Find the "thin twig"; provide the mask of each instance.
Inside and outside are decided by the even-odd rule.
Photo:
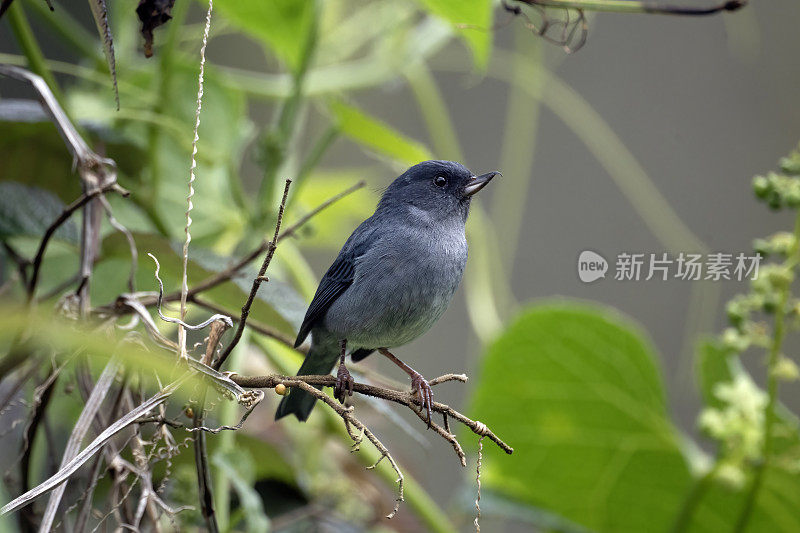
[[[343,420],[350,436],[354,442],[354,449],[357,449],[363,437],[368,439],[380,453],[379,459],[367,469],[374,469],[384,458],[388,460],[392,468],[397,473],[398,493],[393,510],[387,515],[388,519],[394,518],[399,509],[400,503],[404,501],[404,477],[396,462],[388,450],[376,436],[359,420],[353,414],[353,408],[344,406],[316,388],[301,380],[294,380],[293,385],[285,384],[289,386],[295,386],[317,398],[334,410]],[[355,427],[360,433],[356,436],[351,430],[351,426]]]
[[[248,320],[248,327],[257,332],[263,335],[277,340],[287,346],[292,348],[294,344],[294,338],[273,327],[252,320]],[[192,296],[189,301],[199,306],[219,314],[230,316],[231,314],[229,311],[202,297],[198,296]],[[239,318],[234,318],[235,323],[239,321]],[[297,349],[303,351],[302,346]]]
[[[216,519],[210,470],[208,456],[205,431],[196,431],[192,437],[194,445],[194,453],[198,484],[198,493],[201,512],[205,520],[207,529],[212,533],[217,532],[219,528]],[[200,362],[205,365],[209,365],[218,346],[221,336],[230,325],[223,322],[215,322],[211,329],[208,339],[206,350]],[[207,387],[203,387],[200,399],[195,408],[193,423],[194,428],[202,428],[207,391]]]
[[[288,237],[292,236],[311,219],[319,213],[334,203],[341,199],[366,186],[366,182],[362,180],[341,192],[325,201],[321,204],[304,215],[299,219],[281,232],[277,237],[276,242]],[[269,245],[265,242],[261,247]]]
[[[94,189],[83,194],[76,200],[64,209],[56,219],[46,230],[38,247],[37,252],[32,262],[32,272],[30,281],[27,288],[28,298],[29,303],[32,300],[38,280],[41,265],[47,245],[54,234],[76,211],[85,205],[94,198],[107,192],[114,191],[120,193],[123,197],[127,197],[130,193],[115,183],[110,183]]]
[[[35,438],[39,425],[43,420],[57,382],[60,368],[50,372],[45,380],[37,388],[34,405],[31,417],[25,429],[22,442],[21,457],[19,462],[20,480],[21,489],[26,492],[29,487],[29,466]],[[25,506],[21,511],[19,517],[24,530],[34,530],[38,521],[32,506]]]
[[[209,290],[230,280],[234,277],[245,267],[262,254],[268,251],[271,241],[265,240],[256,248],[241,258],[238,262],[222,271],[207,278],[189,288],[187,295],[188,300],[194,299],[196,295]],[[312,218],[331,205],[365,186],[365,182],[361,181],[328,199],[307,213],[291,225],[279,233],[275,241],[279,242],[284,239],[295,235],[299,229],[309,222]],[[156,296],[140,297],[141,303],[148,308],[157,304]],[[181,291],[163,295],[163,301],[168,302],[179,301],[181,297]],[[113,308],[117,313],[128,311],[124,306]]]
[[[222,367],[223,364],[240,340],[246,324],[250,309],[260,286],[264,279],[265,274],[275,252],[289,190],[292,181],[287,178],[277,216],[273,240],[269,244],[267,248],[267,252],[257,277],[254,279],[248,299],[243,307],[238,326],[232,340],[212,367],[217,370]]]

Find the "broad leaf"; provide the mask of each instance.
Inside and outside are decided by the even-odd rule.
[[[17,237],[21,236],[41,238],[47,229],[58,217],[66,207],[62,201],[50,192],[36,187],[29,186],[14,182],[0,182],[0,238]],[[78,243],[78,231],[74,220],[69,219],[55,232],[54,237],[74,244]]]
[[[301,62],[307,36],[313,22],[315,1],[301,0],[237,0],[230,2],[219,2],[214,8],[229,22],[235,27],[255,38],[272,49],[277,56],[283,60],[293,69],[298,68]]]
[[[492,31],[492,0],[416,0],[427,10],[451,23],[470,47],[475,64],[483,69],[487,64],[491,49]]]
[[[667,414],[662,383],[654,359],[652,347],[633,326],[609,310],[580,305],[552,304],[530,308],[492,345],[487,353],[471,413],[501,435],[513,435],[514,456],[509,457],[490,446],[484,445],[485,461],[483,481],[489,489],[512,499],[557,512],[569,520],[597,531],[648,531],[668,529],[692,480]]]
[[[431,159],[431,154],[423,144],[406,136],[384,123],[368,115],[361,110],[355,107],[340,101],[331,101],[329,108],[333,115],[341,132],[366,148],[408,165]]]
[[[559,514],[571,522],[596,531],[670,531],[695,481],[676,438],[676,431],[668,417],[661,379],[655,363],[654,350],[633,325],[609,309],[573,304],[543,304],[530,308],[489,348],[473,403],[473,416],[491,426],[498,435],[513,435],[514,455],[510,457],[491,446],[484,446],[485,459],[482,482],[497,496]],[[785,458],[797,451],[797,423],[781,412],[777,426],[782,436],[776,436],[775,448],[784,459],[776,460],[766,471],[764,482],[750,521],[752,531],[796,531],[800,525],[795,503],[800,499],[800,481]],[[705,494],[691,496],[700,499],[686,528],[691,531],[732,530],[744,501],[744,492],[714,479]],[[716,382],[728,381],[736,369],[728,364],[724,352],[709,343],[701,349],[701,385],[708,395]]]

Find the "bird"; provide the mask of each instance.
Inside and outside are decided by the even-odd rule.
[[[297,375],[328,375],[339,361],[333,395],[343,403],[353,392],[354,381],[345,364],[347,354],[356,363],[377,350],[411,377],[411,388],[430,425],[433,396],[429,383],[423,376],[393,354],[390,350],[405,345],[429,330],[444,313],[461,281],[468,254],[465,227],[472,197],[500,173],[494,171],[477,176],[459,162],[431,160],[411,166],[385,189],[373,214],[354,230],[323,277],[308,308],[294,344],[296,349],[311,334],[311,345]],[[294,387],[281,401],[275,415],[276,420],[291,414],[306,422],[317,399],[307,392]]]

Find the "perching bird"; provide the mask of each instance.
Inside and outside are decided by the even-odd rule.
[[[386,189],[374,213],[353,232],[324,276],[308,309],[295,342],[297,348],[311,332],[311,347],[297,375],[320,375],[329,373],[339,360],[335,396],[343,402],[346,393],[352,394],[353,381],[345,365],[345,355],[350,352],[352,361],[358,361],[377,350],[401,368],[411,377],[412,389],[417,395],[430,423],[432,400],[431,387],[423,376],[394,356],[388,349],[407,344],[427,331],[443,314],[460,282],[467,259],[465,229],[471,198],[500,173],[491,172],[476,177],[460,163],[446,161],[426,161],[409,168]],[[308,418],[316,399],[305,391],[294,389],[281,402],[276,413],[276,420],[292,413],[302,422]]]

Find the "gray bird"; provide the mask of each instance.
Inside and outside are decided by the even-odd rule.
[[[423,376],[394,356],[388,349],[407,344],[427,331],[443,314],[460,282],[467,259],[465,229],[471,198],[500,173],[494,171],[477,177],[460,163],[445,161],[426,161],[409,168],[386,189],[373,215],[358,226],[345,243],[338,256],[323,277],[305,316],[295,343],[297,348],[311,332],[311,347],[297,375],[321,375],[330,373],[338,360],[337,382],[333,393],[343,403],[346,394],[352,395],[353,380],[344,364],[348,351],[353,361],[359,361],[376,350],[403,369],[411,378],[412,388],[431,423],[432,389]],[[292,413],[302,422],[308,418],[316,399],[302,390],[294,389],[281,401],[276,413],[276,420]]]

